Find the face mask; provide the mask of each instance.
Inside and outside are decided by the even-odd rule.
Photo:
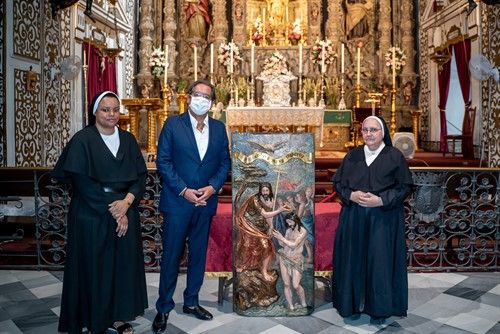
[[[212,102],[209,100],[203,97],[195,96],[191,96],[191,101],[189,107],[191,111],[195,114],[199,116],[206,114],[209,110],[211,106]]]

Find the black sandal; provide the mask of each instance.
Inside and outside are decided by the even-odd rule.
[[[115,327],[116,326],[114,323],[112,329],[118,333],[119,334],[132,334],[135,332],[133,328],[129,323],[125,322]]]

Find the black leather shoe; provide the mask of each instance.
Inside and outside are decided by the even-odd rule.
[[[212,314],[208,311],[199,305],[193,307],[183,306],[183,312],[187,314],[192,314],[197,318],[201,320],[212,320],[213,318]]]
[[[169,313],[161,314],[163,313],[157,313],[152,324],[152,331],[156,334],[162,333],[166,330],[168,317],[169,317]]]
[[[371,316],[370,319],[370,324],[375,325],[383,325],[385,322],[386,318],[384,317],[375,317]]]

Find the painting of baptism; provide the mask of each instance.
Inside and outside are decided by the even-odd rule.
[[[314,269],[313,265],[314,243],[314,139],[311,133],[294,134],[233,133],[232,139],[233,248],[234,311],[240,315],[253,316],[302,316],[312,313],[314,297]]]

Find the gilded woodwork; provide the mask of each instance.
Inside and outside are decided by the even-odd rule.
[[[42,165],[42,138],[41,134],[42,130],[40,121],[42,117],[41,108],[41,79],[39,74],[33,91],[26,90],[26,71],[14,69],[14,115],[15,125],[15,160],[16,166],[29,167],[33,167]]]
[[[13,2],[13,50],[14,54],[36,60],[40,60],[41,44],[40,20],[41,8],[41,0],[36,1],[30,0],[18,0]]]

